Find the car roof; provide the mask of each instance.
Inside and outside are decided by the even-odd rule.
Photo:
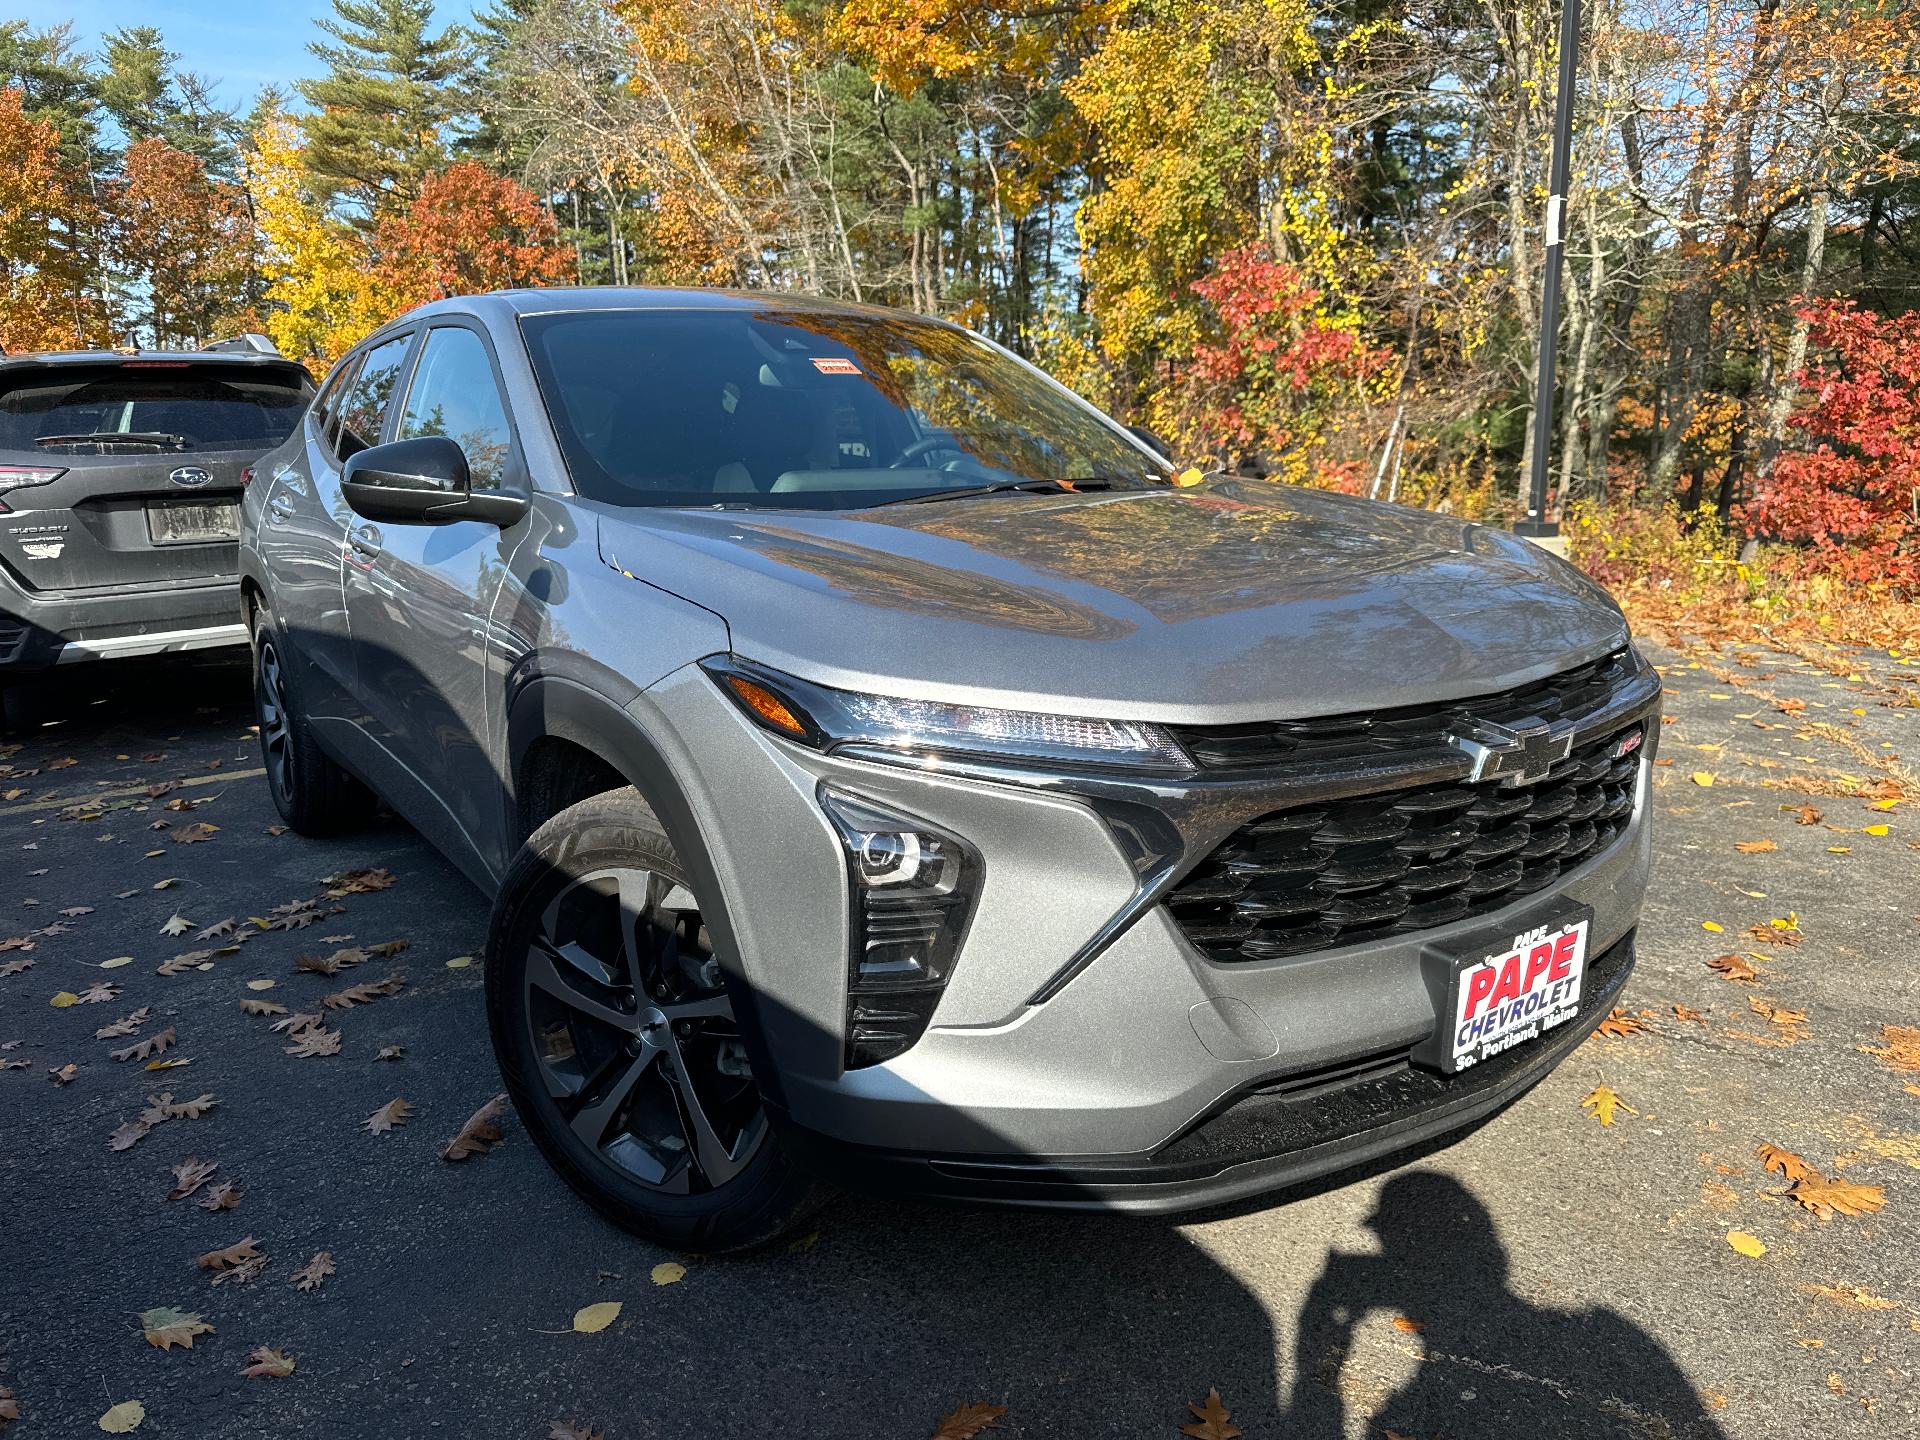
[[[406,321],[452,312],[503,321],[526,315],[613,310],[694,310],[720,312],[765,311],[913,319],[944,325],[950,323],[883,307],[821,298],[792,292],[702,288],[597,286],[501,290],[479,295],[449,297],[424,305],[401,318]]]

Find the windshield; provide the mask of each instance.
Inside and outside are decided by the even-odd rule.
[[[223,373],[198,366],[174,368],[174,362],[136,362],[132,365],[53,367],[27,373],[0,391],[0,449],[49,453],[181,453],[271,449],[290,433],[307,404],[306,388],[298,374],[253,369]]]
[[[855,508],[931,494],[1029,482],[1079,481],[1132,490],[1167,483],[1169,470],[1109,421],[986,341],[953,327],[902,316],[769,310],[677,310],[556,313],[522,319],[534,367],[577,492],[591,499],[629,506],[722,504],[782,508]]]

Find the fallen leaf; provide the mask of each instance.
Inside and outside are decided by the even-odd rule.
[[[395,883],[395,877],[385,868],[354,870],[326,877],[324,883],[330,887],[328,894],[335,897],[386,890]]]
[[[1230,1414],[1224,1405],[1217,1389],[1210,1389],[1204,1401],[1199,1403],[1189,1402],[1188,1409],[1196,1417],[1194,1422],[1180,1425],[1178,1431],[1194,1440],[1237,1440],[1243,1433],[1240,1428],[1232,1424]]]
[[[287,1015],[287,1007],[275,1001],[243,997],[238,1004],[244,1013],[251,1016]]]
[[[73,1081],[77,1075],[77,1067],[75,1063],[70,1062],[57,1068],[49,1067],[49,1074],[53,1083],[58,1086],[63,1086]]]
[[[1807,826],[1819,824],[1823,817],[1821,811],[1811,805],[1802,805],[1797,807],[1782,806],[1782,809],[1791,811],[1794,815],[1797,824]]]
[[[320,1288],[325,1279],[337,1272],[331,1252],[323,1250],[315,1253],[306,1265],[294,1272],[290,1282],[304,1293]]]
[[[1639,1112],[1629,1105],[1609,1086],[1601,1084],[1588,1093],[1581,1102],[1581,1107],[1586,1110],[1604,1126],[1610,1126],[1615,1123],[1615,1114],[1617,1110],[1636,1116]]]
[[[257,1249],[257,1242],[250,1236],[225,1248],[207,1252],[197,1257],[196,1264],[200,1267],[214,1272],[214,1280],[216,1284],[228,1279],[244,1282],[257,1275],[269,1258]]]
[[[173,1026],[124,1048],[111,1052],[112,1058],[117,1061],[136,1060],[145,1061],[169,1048],[176,1041],[176,1032]]]
[[[411,944],[410,940],[404,939],[395,939],[370,945],[366,947],[369,953],[390,959],[405,951]]]
[[[132,963],[133,956],[119,956],[100,962],[100,969],[115,969],[123,967]]]
[[[170,837],[175,844],[188,844],[197,843],[211,838],[219,832],[219,827],[205,822],[198,822],[172,831]]]
[[[69,1008],[80,1003],[80,997],[72,992],[62,990],[51,997],[49,1004],[54,1008]]]
[[[269,1028],[271,1032],[292,1035],[321,1025],[325,1017],[318,1013],[296,1012],[274,1022]]]
[[[402,1058],[405,1048],[401,1045],[396,1044],[383,1047],[374,1055],[374,1061],[396,1061]]]
[[[1737,842],[1734,847],[1739,853],[1752,854],[1767,853],[1775,851],[1778,847],[1772,839],[1762,839],[1757,841]]]
[[[186,1198],[203,1186],[219,1166],[217,1161],[199,1162],[196,1157],[188,1157],[171,1168],[176,1182],[167,1197],[171,1202]]]
[[[1920,1072],[1920,1027],[1883,1024],[1880,1031],[1881,1046],[1862,1045],[1858,1047],[1862,1052],[1878,1057],[1889,1070],[1906,1073]]]
[[[1751,1258],[1757,1258],[1767,1253],[1767,1246],[1756,1237],[1748,1232],[1735,1230],[1727,1232],[1726,1242],[1741,1255]]]
[[[461,1161],[471,1156],[489,1153],[500,1141],[502,1132],[496,1122],[505,1107],[507,1098],[504,1093],[494,1097],[472,1115],[442,1151],[442,1158],[449,1161]]]
[[[1836,1213],[1848,1216],[1854,1216],[1879,1212],[1885,1205],[1885,1193],[1882,1187],[1866,1185],[1816,1175],[1798,1180],[1789,1192],[1789,1197],[1824,1221]]]
[[[446,968],[453,969],[461,969],[470,967],[473,962],[473,957],[469,955],[461,955],[450,958],[446,963]]]
[[[1618,1007],[1614,1007],[1606,1018],[1600,1022],[1596,1033],[1610,1037],[1623,1037],[1648,1029],[1644,1021]]]
[[[269,990],[275,987],[276,982],[269,978],[256,978],[246,982],[247,989],[258,992]]]
[[[0,1386],[0,1432],[8,1425],[21,1419],[21,1414],[18,1403],[9,1387]]]
[[[1690,776],[1692,783],[1700,787],[1712,787],[1715,782],[1715,777],[1711,772],[1701,771],[1694,771]]]
[[[196,1336],[214,1332],[214,1327],[204,1321],[202,1316],[181,1311],[172,1307],[158,1307],[141,1313],[139,1318],[144,1336],[150,1344],[165,1351],[176,1345],[190,1349]]]
[[[341,1054],[342,1032],[328,1030],[317,1024],[301,1031],[294,1036],[296,1043],[283,1049],[285,1054],[306,1058],[332,1056]]]
[[[408,1102],[401,1098],[395,1098],[379,1108],[364,1122],[362,1128],[374,1135],[388,1134],[396,1127],[405,1125],[411,1114],[411,1108]]]
[[[650,1272],[651,1282],[657,1286],[663,1286],[677,1283],[685,1277],[687,1271],[685,1266],[677,1262],[668,1261],[655,1265]]]
[[[1795,1153],[1767,1143],[1757,1146],[1757,1153],[1761,1159],[1764,1171],[1778,1174],[1790,1181],[1819,1177],[1820,1173]]]
[[[1889,833],[1889,826],[1882,824],[1875,824],[1864,827],[1864,833],[1876,837],[1886,837]]]
[[[1415,1334],[1422,1333],[1426,1327],[1424,1323],[1404,1316],[1394,1316],[1391,1322],[1394,1328],[1403,1333]]]
[[[149,1096],[149,1109],[142,1112],[142,1119],[151,1124],[164,1120],[183,1119],[198,1119],[218,1103],[212,1094],[204,1094],[191,1100],[174,1103],[170,1092],[164,1092],[157,1096]]]
[[[1781,1007],[1762,997],[1750,996],[1748,1003],[1752,1011],[1765,1017],[1772,1023],[1785,1027],[1804,1024],[1807,1018],[1805,1012]]]
[[[986,1430],[1000,1428],[997,1422],[1007,1413],[1008,1406],[981,1402],[970,1402],[962,1404],[941,1418],[931,1440],[972,1440]]]
[[[302,954],[296,960],[294,966],[296,972],[334,976],[341,968],[364,963],[369,957],[369,951],[357,947],[338,949],[327,956],[321,957]]]
[[[105,1026],[96,1029],[94,1039],[124,1038],[137,1032],[139,1026],[145,1022],[150,1014],[150,1008],[144,1006]]]
[[[79,995],[77,1003],[93,1004],[110,1002],[119,997],[119,990],[113,982],[103,980],[93,982]]]
[[[109,1150],[120,1152],[130,1149],[148,1134],[152,1127],[150,1123],[142,1121],[124,1123],[109,1135]]]
[[[196,1203],[199,1208],[216,1212],[236,1208],[242,1197],[242,1193],[231,1181],[223,1181],[208,1188]]]
[[[577,1333],[598,1333],[604,1331],[615,1321],[622,1309],[622,1301],[604,1301],[584,1306],[574,1314],[571,1329]]]
[[[145,1417],[144,1405],[138,1400],[128,1400],[113,1404],[97,1421],[98,1428],[104,1432],[117,1434],[130,1433],[139,1427]]]
[[[1722,933],[1725,927],[1714,921],[1708,920],[1701,922],[1702,928],[1711,933]]]
[[[200,941],[225,937],[233,934],[236,927],[236,918],[230,916],[197,931],[193,939]]]
[[[398,994],[405,986],[404,978],[398,974],[393,974],[378,982],[366,982],[323,996],[321,1002],[327,1009],[346,1009],[355,1005],[371,1003],[374,999]]]
[[[296,1367],[295,1358],[277,1349],[261,1346],[252,1351],[249,1356],[250,1363],[240,1371],[241,1375],[250,1378],[286,1378],[294,1373]]]
[[[1704,1026],[1706,1022],[1703,1012],[1676,1002],[1671,1007],[1676,1019],[1685,1022],[1695,1023]]]
[[[1757,981],[1758,973],[1744,956],[1733,954],[1726,954],[1706,960],[1707,966],[1719,973],[1722,978],[1730,981],[1747,982]]]

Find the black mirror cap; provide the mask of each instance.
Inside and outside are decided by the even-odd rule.
[[[457,443],[446,436],[427,436],[395,441],[361,450],[346,460],[342,473],[343,486],[368,490],[422,492],[441,501],[463,495],[471,490],[471,477],[465,453]]]
[[[390,442],[354,454],[342,467],[342,492],[352,510],[365,518],[401,523],[443,524],[475,519],[504,528],[516,522],[531,507],[527,496],[508,489],[471,489],[471,477],[465,455],[458,443],[441,435]]]
[[[1143,442],[1163,459],[1172,462],[1174,457],[1170,446],[1150,428],[1140,425],[1129,425],[1125,427],[1130,433]]]

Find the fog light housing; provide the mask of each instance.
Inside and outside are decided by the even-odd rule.
[[[905,1052],[921,1037],[946,986],[967,927],[983,870],[978,852],[961,839],[925,821],[823,784],[818,799],[841,839],[848,873],[850,921],[845,1064],[850,1069],[879,1063]]]

